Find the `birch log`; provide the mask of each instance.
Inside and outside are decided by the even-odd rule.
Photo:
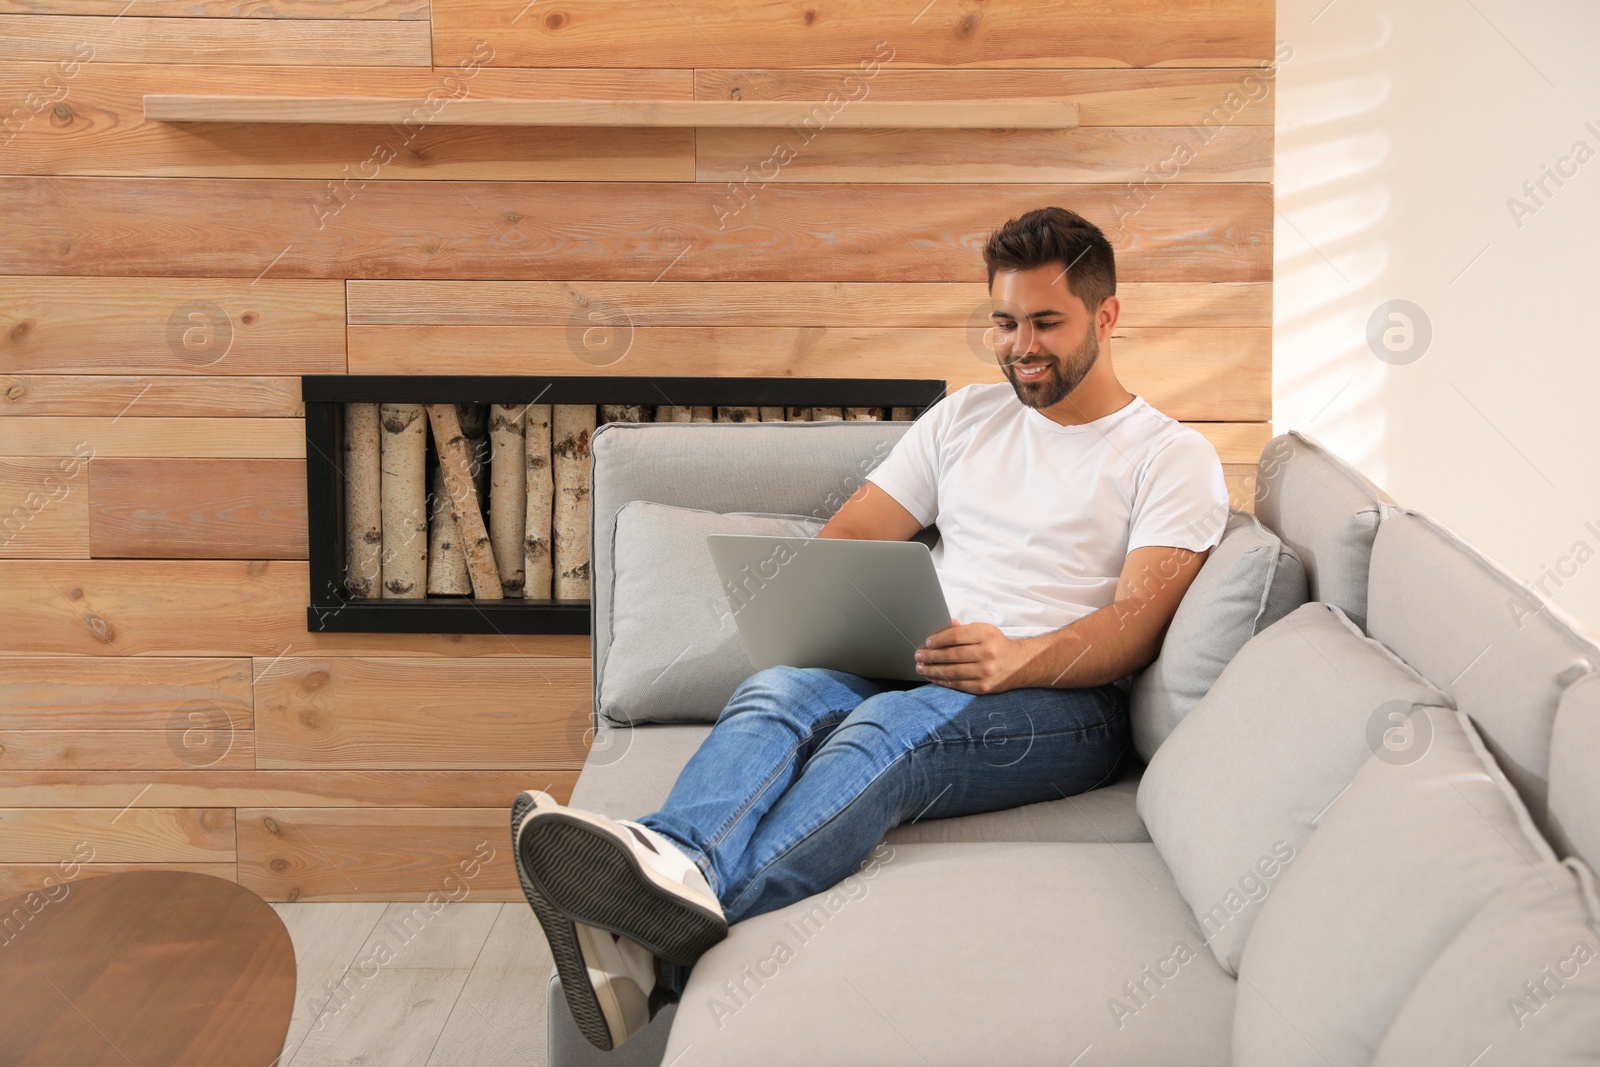
[[[345,587],[353,598],[372,598],[380,595],[382,548],[381,471],[379,405],[375,403],[345,403],[344,408],[344,443],[346,558]]]
[[[697,422],[709,422],[714,421],[714,410],[712,406],[693,406],[691,409],[692,416],[690,421]]]
[[[445,485],[441,465],[436,462],[433,468],[430,498],[430,524],[426,590],[429,595],[466,596],[471,594],[472,589],[463,546]]]
[[[552,581],[551,527],[553,502],[553,484],[551,462],[551,404],[529,405],[525,419],[526,471],[525,487],[526,507],[524,557],[524,597],[532,599],[552,599]]]
[[[844,409],[845,421],[881,421],[883,417],[883,412],[881,408],[869,407],[848,407]]]
[[[715,421],[722,422],[750,422],[759,421],[758,408],[752,406],[722,406],[717,408]]]
[[[590,596],[590,548],[588,538],[592,503],[590,497],[590,456],[589,439],[596,425],[595,406],[555,404],[552,410],[552,461],[554,492],[552,526],[554,587],[555,599],[584,599]]]
[[[672,405],[658,405],[656,411],[655,422],[691,422],[692,414],[691,408]]]
[[[429,404],[427,411],[433,431],[446,489],[465,553],[474,596],[481,599],[501,599],[503,595],[488,534],[484,523],[476,484],[472,477],[467,438],[463,435],[455,404]]]
[[[524,544],[526,513],[526,458],[524,432],[525,404],[504,405],[496,404],[490,407],[489,432],[491,445],[490,536],[497,569],[503,592],[506,597],[519,598],[523,596],[524,580]]]
[[[456,404],[462,433],[467,442],[471,473],[476,486],[480,503],[488,498],[491,461],[491,448],[488,433],[488,405],[482,404]]]
[[[843,409],[839,407],[813,407],[811,411],[811,421],[843,421]]]
[[[788,407],[786,410],[786,421],[810,421],[812,409],[807,407]]]
[[[785,421],[785,408],[781,406],[761,406],[759,410],[760,421]]]
[[[890,417],[892,421],[914,421],[916,410],[914,407],[892,407]]]
[[[643,405],[602,405],[600,411],[600,422],[637,422],[650,421],[647,407]]]
[[[422,598],[426,595],[427,519],[425,492],[427,425],[421,406],[413,404],[382,404],[380,412],[381,438],[381,473],[380,480],[383,548],[381,570],[382,597],[399,599]]]

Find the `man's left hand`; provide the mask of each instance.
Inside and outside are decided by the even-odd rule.
[[[962,691],[979,695],[1002,692],[1027,685],[1022,673],[1032,658],[1024,641],[1011,639],[995,626],[987,623],[961,623],[953,617],[950,626],[931,635],[925,646],[917,650],[916,656],[919,670],[928,681]]]

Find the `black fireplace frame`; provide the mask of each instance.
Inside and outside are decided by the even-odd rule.
[[[481,599],[458,597],[397,600],[348,598],[341,589],[344,564],[344,487],[339,458],[343,451],[342,403],[529,403],[820,407],[912,407],[919,415],[946,395],[944,379],[718,377],[303,375],[300,380],[305,412],[309,577],[308,632],[495,634],[590,634],[590,600]]]

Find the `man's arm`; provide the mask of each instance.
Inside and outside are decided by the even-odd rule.
[[[891,540],[908,540],[923,528],[922,524],[886,492],[874,483],[867,481],[828,521],[815,536],[850,539]]]
[[[1112,603],[1054,632],[1014,640],[989,623],[958,623],[929,637],[928,646],[917,653],[927,680],[979,695],[1025,687],[1090,687],[1115,681],[1150,663],[1157,655],[1171,618],[1210,550],[1199,552],[1169,547],[1144,547],[1128,553]]]

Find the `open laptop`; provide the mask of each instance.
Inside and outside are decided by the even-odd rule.
[[[766,535],[710,534],[706,540],[748,657],[757,670],[776,665],[825,667],[869,678],[926,681],[915,669],[914,653],[932,633],[948,627],[951,616],[927,546],[919,541],[888,541]]]

